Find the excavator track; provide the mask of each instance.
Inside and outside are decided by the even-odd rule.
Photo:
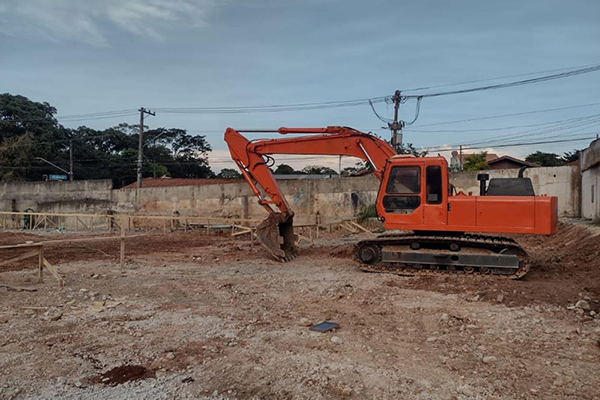
[[[384,234],[372,239],[362,241],[356,244],[356,255],[361,265],[361,269],[368,272],[375,272],[414,276],[421,275],[429,276],[444,274],[461,274],[492,275],[503,278],[512,279],[518,279],[524,276],[529,270],[529,266],[526,253],[513,238],[475,234],[461,234],[451,235],[434,232],[429,234],[419,233],[408,233]]]

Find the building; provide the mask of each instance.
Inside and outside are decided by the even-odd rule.
[[[581,217],[597,220],[600,219],[600,207],[598,197],[600,194],[599,186],[600,180],[600,138],[590,142],[590,146],[582,151],[580,159],[581,173]]]
[[[537,167],[537,164],[532,163],[509,156],[498,157],[498,155],[493,153],[488,153],[486,156],[486,162],[490,169],[519,169],[525,166],[528,167]],[[470,153],[464,153],[460,156],[457,151],[453,151],[450,163],[451,168],[455,170],[461,169],[460,167],[465,165],[467,158],[474,154]]]
[[[505,156],[500,157],[487,161],[489,169],[519,169],[523,167],[537,167],[538,165],[533,163],[522,160],[509,156],[505,155]]]

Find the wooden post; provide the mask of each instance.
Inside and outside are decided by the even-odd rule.
[[[163,219],[163,231],[165,235],[167,232],[167,220],[165,219]]]
[[[38,247],[38,257],[39,261],[38,270],[38,277],[39,283],[43,283],[43,279],[44,257],[43,246]]]
[[[125,260],[125,227],[124,220],[121,225],[121,229],[120,250],[120,264],[122,270],[124,268]]]
[[[94,229],[94,216],[91,216],[91,230],[93,233]]]
[[[209,237],[210,235],[210,219],[207,219],[206,232]]]

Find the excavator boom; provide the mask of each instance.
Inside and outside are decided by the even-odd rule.
[[[332,155],[341,155],[357,157],[366,161],[372,165],[375,175],[381,180],[386,161],[397,154],[388,143],[376,136],[345,127],[330,126],[323,128],[279,128],[276,132],[280,134],[301,134],[305,136],[276,139],[265,139],[250,141],[235,129],[227,128],[224,138],[229,148],[231,156],[258,199],[258,203],[266,209],[270,216],[258,226],[257,233],[259,241],[278,260],[287,261],[295,257],[298,251],[295,242],[296,237],[293,232],[293,212],[280,189],[267,164],[268,157],[275,154]]]

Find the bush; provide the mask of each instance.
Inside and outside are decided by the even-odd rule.
[[[376,210],[376,204],[372,204],[362,209],[358,216],[358,222],[361,223],[370,218],[375,218],[378,216]]]

